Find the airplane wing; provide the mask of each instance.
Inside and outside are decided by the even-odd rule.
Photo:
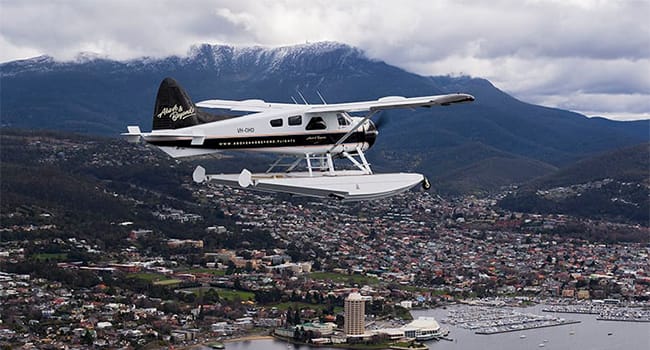
[[[306,113],[332,112],[345,112],[378,111],[388,109],[422,107],[429,107],[437,105],[447,105],[455,103],[468,102],[474,101],[474,97],[469,94],[455,94],[439,95],[407,98],[400,96],[393,96],[383,97],[377,100],[345,103],[305,105],[300,105],[284,103],[270,103],[259,99],[238,101],[234,100],[210,100],[202,101],[196,104],[198,107],[226,109],[237,111],[259,112],[271,110],[287,110],[299,108],[304,108]]]
[[[300,108],[304,109],[308,105],[302,105],[283,103],[271,103],[258,99],[252,99],[239,101],[235,100],[225,100],[213,99],[211,100],[207,100],[196,103],[197,107],[207,108],[226,109],[236,111],[261,112],[271,110],[284,110]]]
[[[395,96],[383,97],[374,101],[369,101],[333,104],[321,105],[312,105],[309,111],[310,113],[327,112],[344,112],[377,111],[389,109],[423,107],[429,107],[437,105],[449,105],[453,103],[469,102],[474,101],[474,97],[467,94],[449,94],[445,95],[440,95],[408,98],[400,96]]]

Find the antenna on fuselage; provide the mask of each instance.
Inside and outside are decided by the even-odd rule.
[[[317,89],[316,92],[319,97],[323,103],[324,104],[326,105],[327,103],[321,94]]]
[[[304,97],[302,93],[298,90],[297,91],[299,95],[303,101],[305,105],[309,105],[309,104]]]

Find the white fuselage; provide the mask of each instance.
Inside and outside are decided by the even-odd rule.
[[[352,117],[346,113],[327,112],[323,113],[289,113],[285,110],[269,110],[239,117],[186,127],[181,129],[170,129],[156,130],[142,135],[146,141],[160,147],[166,152],[175,157],[180,157],[212,153],[224,150],[240,150],[298,155],[351,152],[358,150],[364,151],[371,147],[374,142],[377,133],[371,121],[367,121],[338,146],[331,148],[358,123],[364,118]]]

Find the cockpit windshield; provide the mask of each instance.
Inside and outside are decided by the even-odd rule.
[[[337,116],[338,125],[341,126],[347,126],[351,124],[350,118],[346,116],[346,115],[342,113],[338,113]]]

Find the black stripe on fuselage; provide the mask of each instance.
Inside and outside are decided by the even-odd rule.
[[[202,145],[191,145],[191,139],[175,140],[152,140],[147,142],[157,146],[172,147],[220,149],[250,149],[261,148],[284,147],[333,145],[346,134],[344,133],[324,133],[322,134],[303,134],[253,137],[221,138],[206,138]],[[367,141],[364,132],[355,132],[344,143],[361,143]]]

